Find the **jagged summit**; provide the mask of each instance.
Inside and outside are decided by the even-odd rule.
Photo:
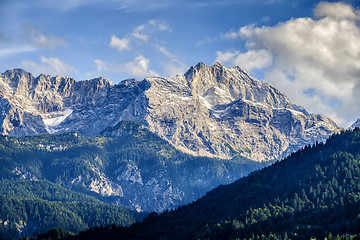
[[[191,67],[184,75],[194,95],[201,95],[210,105],[225,104],[229,103],[238,99],[243,99],[268,105],[271,107],[288,107],[293,108],[298,111],[300,108],[292,104],[286,96],[269,84],[255,79],[248,74],[245,70],[239,67],[230,68],[224,67],[221,63],[217,62],[212,66],[208,66],[203,63],[199,63],[195,67]],[[308,114],[302,108],[303,114]]]
[[[354,129],[357,127],[360,128],[360,118],[358,119],[357,120],[357,121],[352,124],[349,129],[353,130]]]
[[[307,144],[324,140],[330,134],[340,130],[333,121],[322,115],[310,114],[303,108],[292,104],[286,96],[269,84],[253,78],[241,67],[228,68],[219,63],[210,66],[200,63],[190,68],[185,74],[173,78],[149,77],[142,80],[130,79],[114,84],[104,77],[83,81],[77,81],[68,77],[41,75],[35,78],[24,70],[17,69],[3,73],[0,78],[0,133],[18,136],[75,131],[88,136],[97,135],[106,128],[114,126],[121,121],[139,121],[150,130],[171,143],[179,149],[196,155],[213,156],[229,158],[239,154],[257,160],[267,160],[281,157]]]

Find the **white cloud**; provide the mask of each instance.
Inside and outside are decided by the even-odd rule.
[[[234,31],[231,31],[226,33],[220,36],[222,37],[222,38],[230,40],[234,40],[239,38],[239,33]]]
[[[150,76],[158,76],[159,74],[151,69],[150,68],[150,60],[142,55],[137,55],[134,59],[129,61],[122,64],[116,64],[110,63],[97,59],[93,60],[96,66],[96,71],[87,73],[87,77],[95,77],[111,73],[114,73],[124,75],[128,75],[128,77],[135,77],[142,78]]]
[[[178,75],[184,74],[189,67],[177,59],[171,59],[171,60],[167,62],[164,66],[164,76],[170,78],[175,76]]]
[[[149,20],[148,24],[153,26],[159,30],[162,31],[171,31],[171,29],[167,22],[158,20],[156,19],[151,19],[153,20]]]
[[[95,63],[96,69],[92,71],[87,71],[85,74],[86,78],[89,79],[96,78],[101,76],[105,76],[107,73],[111,72],[111,70],[109,64],[105,61],[98,59],[96,59],[92,61]]]
[[[0,59],[3,58],[11,56],[16,54],[35,51],[38,50],[34,47],[30,45],[21,45],[23,46],[19,46],[13,47],[15,46],[9,47],[5,47],[2,49],[0,49]]]
[[[216,52],[217,56],[217,59],[216,57],[215,62],[220,62],[224,64],[228,64],[233,65],[233,63],[232,63],[234,59],[239,53],[239,51],[235,51],[237,50],[233,51],[229,51],[225,52],[219,51]]]
[[[23,53],[37,51],[46,48],[54,49],[60,45],[66,44],[64,43],[66,42],[62,39],[51,35],[47,37],[43,34],[39,33],[30,25],[26,25],[21,29],[26,33],[25,36],[19,37],[18,38],[14,37],[8,37],[4,35],[0,32],[0,58],[10,57],[10,56]]]
[[[152,36],[158,32],[162,32],[164,31],[169,32],[172,30],[171,29],[168,24],[164,21],[156,20],[157,19],[153,19],[151,20],[150,20],[145,24],[140,25],[135,28],[131,35],[133,37],[144,42],[148,42],[151,37]]]
[[[176,56],[165,48],[164,46],[158,45],[157,44],[156,49],[167,57],[173,59],[171,58],[176,58]]]
[[[147,42],[149,38],[149,35],[147,34],[145,34],[145,25],[141,25],[137,27],[136,27],[133,33],[132,32],[132,36],[136,38],[137,39],[141,40],[145,42]]]
[[[331,2],[320,2],[314,10],[314,16],[318,18],[321,17],[332,17],[336,19],[342,19],[347,18],[354,19],[359,18],[359,12],[357,11],[349,5],[343,2],[329,3]]]
[[[109,46],[112,47],[116,48],[120,51],[128,50],[132,50],[130,44],[132,43],[137,44],[141,44],[148,43],[150,39],[154,42],[158,42],[157,41],[156,39],[152,39],[155,36],[160,32],[170,32],[171,30],[168,24],[164,21],[153,19],[154,20],[150,20],[144,24],[142,24],[134,28],[134,30],[130,33],[126,34],[126,37],[122,38],[117,37],[116,35],[112,35],[111,38]]]
[[[63,39],[52,36],[48,37],[44,36],[46,35],[40,34],[39,35],[34,37],[34,42],[37,47],[44,48],[48,48],[55,49],[57,46],[65,44],[65,42]]]
[[[95,59],[94,62],[96,64],[97,70],[96,68],[97,75],[100,75],[100,73],[108,71],[108,67],[106,62],[98,59]]]
[[[131,48],[130,44],[131,40],[127,38],[121,38],[121,39],[114,35],[112,35],[111,38],[109,45],[110,47],[117,48],[119,52],[120,51],[130,50]]]
[[[25,33],[22,35],[20,40],[28,43],[39,49],[53,49],[57,48],[57,47],[65,44],[65,40],[61,38],[54,36],[51,34],[45,34],[31,24],[25,24],[21,26],[21,31]],[[42,28],[41,30],[47,32],[46,28]],[[16,40],[19,41],[19,39]]]
[[[150,66],[150,60],[145,57],[141,55],[140,55],[136,57],[135,58],[135,59],[124,64],[125,65],[120,65],[120,69],[121,69],[125,72],[138,77],[157,76],[158,76],[158,73],[150,69],[149,64]]]
[[[155,19],[152,19],[143,24],[139,25],[133,29],[133,31],[125,35],[125,37],[121,39],[114,35],[111,38],[109,46],[116,47],[119,51],[130,50],[130,44],[133,45],[133,49],[136,49],[136,52],[140,52],[144,48],[146,52],[149,49],[155,50],[165,56],[167,59],[163,66],[164,73],[162,75],[170,76],[175,73],[180,74],[179,69],[183,70],[183,65],[176,55],[170,52],[165,46],[159,43],[163,43],[159,36],[161,32],[171,32],[171,29],[167,22]],[[154,75],[158,76],[158,73],[150,69],[150,60],[142,55],[136,54],[134,59],[123,64],[106,63],[105,65],[100,60],[96,60],[97,68],[105,69],[109,72],[115,72],[123,74],[128,74],[132,77],[145,77]]]
[[[23,61],[21,62],[21,66],[28,71],[29,71],[36,75],[36,74],[40,74],[42,73],[52,75],[71,75],[71,73],[77,73],[78,71],[73,67],[64,62],[57,58],[50,58],[52,57],[47,58],[43,56],[41,58],[41,62],[40,64],[30,61]]]
[[[169,77],[169,78],[173,77],[177,75],[183,74],[188,68],[188,66],[181,61],[179,59],[177,55],[171,52],[165,47],[161,45],[157,45],[156,48],[159,52],[166,56],[169,59],[163,65],[163,76],[165,77]]]
[[[246,40],[246,46],[248,50],[246,53],[230,52],[218,52],[218,58],[232,63],[250,64],[250,68],[267,67],[272,56],[272,65],[265,73],[265,79],[287,94],[294,102],[305,107],[312,112],[319,112],[334,118],[341,125],[345,126],[360,116],[360,96],[359,92],[360,80],[360,34],[359,11],[354,10],[351,6],[344,3],[336,3],[322,2],[314,9],[314,13],[318,19],[306,18],[293,19],[272,27],[258,27],[251,25],[241,28],[237,31],[232,31],[225,35],[229,39],[241,38]],[[261,56],[266,56],[267,60],[261,62]]]
[[[217,57],[215,61],[216,62],[221,62],[221,63],[233,66],[240,66],[244,67],[247,71],[251,71],[255,69],[260,69],[269,67],[272,63],[272,57],[271,53],[264,49],[261,49],[257,51],[253,50],[250,50],[245,53],[241,53],[235,50],[236,51],[230,52],[224,52],[218,51],[217,53]]]

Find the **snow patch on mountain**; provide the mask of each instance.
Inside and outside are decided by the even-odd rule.
[[[47,131],[51,134],[55,133],[59,131],[60,130],[55,128],[60,125],[73,111],[72,109],[67,109],[63,111],[61,111],[53,112],[45,114],[44,115],[42,118],[44,124]]]

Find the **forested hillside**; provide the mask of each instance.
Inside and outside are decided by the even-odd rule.
[[[337,135],[333,135],[325,144],[321,143],[308,147],[293,154],[286,159],[228,185],[219,187],[208,193],[204,197],[193,203],[159,215],[154,213],[145,218],[143,222],[134,224],[127,228],[112,227],[91,229],[71,239],[127,239],[255,239],[288,239],[308,239],[312,238],[323,239],[330,235],[334,236],[339,234],[344,238],[352,238],[360,232],[360,131],[357,127],[354,131],[347,131]]]
[[[232,159],[218,159],[192,156],[178,151],[170,144],[145,128],[139,122],[125,122],[105,130],[99,137],[85,137],[75,133],[21,137],[0,136],[0,190],[1,194],[0,233],[12,236],[30,235],[46,232],[52,228],[59,227],[75,233],[90,227],[109,224],[126,225],[138,220],[143,216],[115,205],[123,205],[139,211],[160,211],[193,201],[220,184],[231,182],[267,164],[255,162],[239,156]]]
[[[0,199],[0,239],[10,239],[22,236],[32,236],[37,234],[46,232],[55,227],[61,228],[75,233],[81,230],[91,227],[115,223],[119,226],[128,225],[133,223],[142,219],[145,214],[140,214],[120,206],[107,204],[87,195],[75,192],[54,184],[45,180],[12,180],[4,179],[0,181],[0,190],[1,194]]]

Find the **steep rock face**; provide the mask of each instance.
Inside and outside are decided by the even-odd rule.
[[[227,68],[218,63],[213,66],[207,66],[200,63],[183,75],[172,79],[156,78],[147,78],[151,86],[145,93],[149,101],[149,107],[146,119],[150,130],[157,133],[179,148],[198,155],[229,157],[239,154],[257,160],[267,160],[286,156],[291,152],[316,141],[323,141],[330,134],[340,130],[332,120],[324,116],[316,114],[310,114],[304,109],[291,103],[287,97],[269,84],[254,79],[244,70],[238,67],[232,68]]]
[[[304,145],[325,140],[330,133],[341,131],[332,120],[322,115],[310,114],[304,109],[291,103],[287,97],[269,84],[254,79],[241,67],[227,68],[218,63],[212,66],[199,63],[184,74],[170,79],[157,77],[148,77],[141,81],[131,79],[115,84],[104,78],[100,78],[78,82],[68,77],[53,77],[42,75],[35,78],[29,73],[18,69],[1,74],[0,83],[0,133],[17,136],[75,131],[90,136],[98,134],[108,126],[113,126],[123,120],[140,121],[151,131],[156,133],[179,149],[196,155],[229,158],[239,154],[259,161],[282,157]]]
[[[1,133],[16,136],[33,135],[47,133],[59,133],[71,131],[76,131],[85,135],[95,135],[107,127],[114,125],[123,118],[134,120],[142,120],[138,116],[141,111],[144,115],[146,104],[143,93],[146,88],[146,82],[139,82],[135,80],[127,80],[123,81],[119,84],[115,85],[105,78],[100,78],[78,82],[71,78],[58,76],[52,77],[45,75],[41,75],[35,78],[30,74],[20,69],[16,69],[12,71],[7,71],[1,75],[0,82],[0,87],[1,93],[0,97],[1,123]]]

